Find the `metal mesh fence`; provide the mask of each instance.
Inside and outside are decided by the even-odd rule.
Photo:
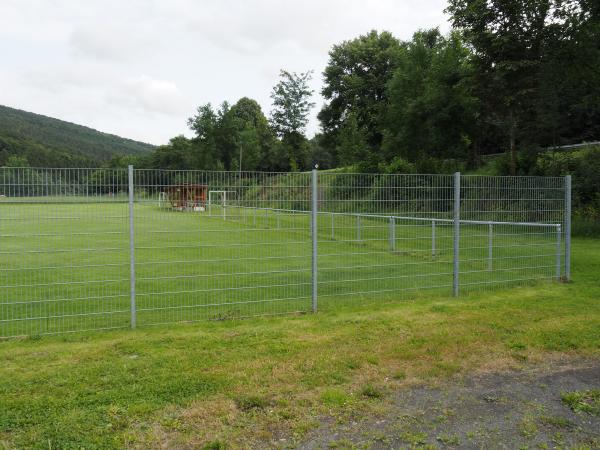
[[[570,178],[354,174],[336,172],[276,173],[137,170],[130,169],[57,169],[1,168],[0,182],[0,336],[5,337],[148,325],[208,319],[213,320],[316,310],[317,301],[334,305],[345,299],[377,296],[398,297],[424,291],[448,294],[569,277]]]
[[[309,215],[295,212],[310,209],[310,174],[285,174],[136,170],[135,175],[135,265],[138,323],[146,324],[203,319],[218,319],[306,311],[311,293],[310,246]],[[158,192],[167,192],[168,204],[157,205]],[[184,199],[180,194],[186,188],[188,192]]]
[[[13,169],[3,168],[0,175],[0,251],[0,336],[11,336],[121,327],[129,325],[129,281],[127,233],[128,225],[127,196],[127,172],[122,170],[62,169]]]

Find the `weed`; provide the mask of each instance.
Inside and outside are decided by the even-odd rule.
[[[562,428],[567,429],[572,428],[576,425],[573,422],[563,417],[557,416],[539,416],[539,422],[544,425],[551,426],[557,428]]]
[[[406,379],[407,376],[405,371],[397,371],[393,373],[392,378],[396,380],[402,380]]]
[[[332,407],[343,407],[349,402],[350,398],[346,393],[340,390],[336,389],[328,389],[322,393],[321,397],[321,401],[326,405]]]
[[[529,439],[534,437],[538,432],[538,428],[535,422],[531,418],[525,417],[521,420],[518,426],[519,433],[524,437]]]
[[[249,396],[240,396],[234,399],[236,406],[242,411],[246,412],[257,409],[259,410],[264,408],[268,406],[269,402],[263,397],[253,395]]]
[[[441,435],[436,438],[437,440],[445,445],[450,446],[454,446],[459,445],[460,441],[457,435]]]
[[[401,433],[400,437],[403,441],[412,445],[422,445],[426,444],[427,440],[427,434],[420,432],[404,431],[406,432]]]
[[[593,389],[586,391],[579,391],[565,392],[561,394],[561,399],[563,403],[569,407],[572,411],[580,413],[586,413],[594,415],[600,415],[600,389]]]
[[[226,444],[222,441],[212,441],[210,442],[205,444],[200,448],[203,450],[225,450],[226,448]]]
[[[376,399],[380,399],[384,396],[382,391],[371,384],[367,384],[362,388],[360,392],[362,396],[369,398]]]

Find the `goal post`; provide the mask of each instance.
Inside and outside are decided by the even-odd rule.
[[[169,199],[167,193],[168,192],[160,191],[158,195],[158,204],[159,208],[165,208],[167,207],[169,203]]]
[[[221,216],[225,219],[227,216],[227,208],[229,207],[236,206],[237,196],[237,191],[231,190],[210,190],[208,193],[207,209],[208,209],[209,216]]]

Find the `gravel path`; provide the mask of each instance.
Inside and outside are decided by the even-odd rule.
[[[600,419],[598,415],[573,411],[561,401],[561,393],[594,389],[600,389],[600,361],[586,361],[575,364],[560,364],[516,372],[475,376],[438,388],[415,388],[394,392],[386,401],[385,413],[378,417],[370,417],[339,425],[333,418],[322,417],[322,425],[297,448],[306,449],[352,448],[386,449],[407,448],[575,448],[600,448]]]

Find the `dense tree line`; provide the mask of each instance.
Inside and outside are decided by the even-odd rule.
[[[32,141],[6,133],[35,125],[0,127],[0,163],[7,164],[9,156],[20,156],[47,165],[62,159],[68,166],[88,163],[87,157],[117,167],[133,161],[138,167],[179,169],[292,171],[306,170],[317,164],[322,168],[346,167],[352,170],[375,172],[434,172],[478,168],[483,154],[506,152],[505,163],[497,166],[508,173],[533,173],[538,149],[562,144],[600,139],[600,3],[596,0],[450,0],[447,7],[453,29],[445,36],[435,29],[417,31],[409,41],[402,41],[388,32],[373,31],[334,46],[329,53],[329,61],[323,73],[324,84],[321,93],[326,102],[318,114],[322,132],[310,139],[305,135],[307,117],[312,107],[311,71],[299,74],[283,71],[271,94],[272,106],[268,118],[255,100],[244,97],[232,105],[225,102],[216,108],[209,104],[202,105],[188,121],[193,137],[178,136],[147,154],[142,144],[128,141],[97,140],[98,136],[42,120]],[[55,150],[52,155],[33,149],[41,139]],[[109,148],[118,149],[135,157],[110,154]],[[6,117],[13,111],[0,110]],[[26,149],[19,154],[19,145]]]
[[[153,167],[165,167],[239,170],[241,161],[243,170],[305,170],[316,164],[323,168],[348,167],[361,171],[445,171],[457,168],[475,168],[481,164],[481,155],[503,152],[507,154],[505,168],[508,173],[530,173],[533,169],[537,150],[566,143],[600,139],[600,8],[594,0],[450,0],[447,9],[454,29],[445,36],[436,29],[417,31],[410,41],[402,41],[388,32],[374,31],[334,46],[323,74],[324,86],[321,93],[326,101],[318,115],[322,132],[310,140],[304,134],[307,114],[314,105],[310,102],[311,90],[307,87],[312,73],[294,74],[283,71],[272,93],[273,109],[268,120],[255,101],[244,97],[232,106],[225,103],[216,110],[210,105],[201,106],[188,123],[196,135],[192,140],[179,136],[159,149],[146,163]]]
[[[188,120],[188,124],[195,137],[176,136],[167,145],[159,146],[152,155],[138,160],[138,164],[147,167],[170,169],[194,169],[243,171],[288,171],[305,170],[311,165],[315,151],[315,144],[307,139],[304,133],[308,114],[313,105],[309,100],[313,92],[307,87],[312,73],[308,72],[299,74],[282,71],[278,82],[272,91],[273,107],[270,119],[266,117],[260,106],[255,100],[246,97],[239,99],[233,106],[224,101],[216,110],[210,103],[198,107],[195,115]]]
[[[329,101],[319,114],[327,147],[335,149],[335,164],[358,164],[364,171],[378,170],[400,158],[411,164],[432,169],[433,162],[456,160],[474,168],[482,154],[506,151],[510,157],[509,171],[514,174],[532,169],[526,164],[527,156],[540,148],[578,141],[599,139],[600,134],[600,8],[597,2],[585,0],[489,0],[450,0],[448,9],[454,29],[445,37],[435,29],[416,32],[410,42],[400,41],[387,32],[373,32],[335,46],[330,53],[322,94]]]

